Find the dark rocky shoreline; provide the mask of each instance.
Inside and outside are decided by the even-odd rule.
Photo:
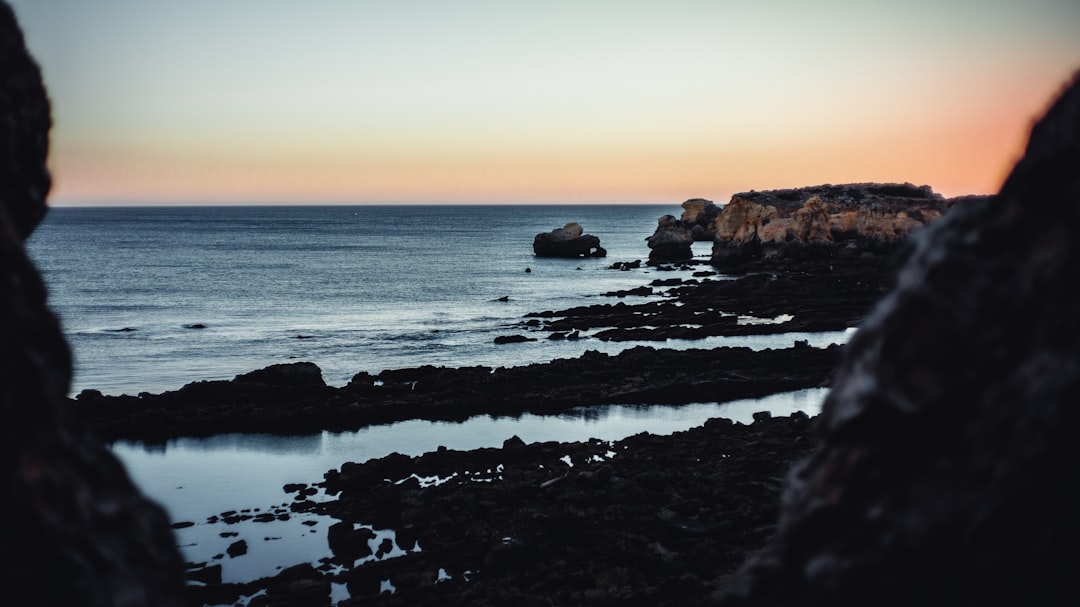
[[[615,442],[545,443],[526,445],[512,438],[501,448],[461,452],[442,449],[414,458],[394,455],[362,463],[346,463],[308,487],[288,487],[291,506],[266,517],[312,512],[339,519],[328,539],[335,558],[320,564],[291,567],[274,576],[240,584],[222,584],[214,561],[188,564],[192,604],[228,604],[264,590],[250,605],[328,605],[330,583],[346,584],[352,597],[339,604],[462,605],[535,604],[704,605],[732,572],[774,531],[784,472],[814,445],[811,419],[799,414],[788,417],[759,416],[750,426],[719,419],[671,436],[639,435]],[[359,374],[343,388],[325,386],[318,368],[310,363],[279,365],[220,382],[197,382],[161,395],[109,396],[84,391],[72,406],[100,436],[156,442],[177,436],[237,432],[299,433],[351,428],[408,419],[461,420],[472,415],[556,414],[583,405],[719,402],[829,385],[843,347],[816,348],[799,342],[790,348],[758,351],[742,348],[673,350],[639,345],[613,356],[591,351],[577,358],[511,368],[418,368]],[[515,329],[527,335],[549,335],[564,331],[594,332],[584,339],[646,339],[840,330],[857,325],[889,282],[890,259],[882,257],[856,263],[760,264],[744,275],[708,276],[653,285],[668,291],[662,300],[636,303],[619,293],[608,294],[609,303],[528,315]],[[400,557],[372,559],[354,568],[351,560],[377,550],[359,524],[394,530]],[[764,324],[738,324],[737,315],[767,319],[785,314],[798,319]],[[451,478],[442,485],[422,487],[415,477]],[[319,487],[335,498],[317,503],[307,498]],[[378,592],[384,579],[397,590],[394,594]],[[698,335],[685,334],[687,324],[701,325]]]
[[[678,605],[703,604],[719,589],[723,576],[735,570],[775,529],[780,488],[787,468],[812,448],[811,419],[800,413],[784,419],[762,416],[749,426],[715,418],[703,426],[669,436],[641,434],[616,442],[538,443],[527,445],[512,437],[501,448],[464,451],[439,450],[414,458],[394,455],[330,471],[320,484],[334,499],[318,503],[307,500],[308,487],[286,487],[295,497],[291,512],[317,512],[341,520],[328,531],[334,557],[316,565],[300,565],[249,583],[188,586],[194,604],[227,604],[265,589],[267,593],[249,605],[326,605],[331,582],[347,585],[351,597],[338,605],[503,605],[507,604]],[[396,531],[396,547],[408,551],[402,557],[372,560],[355,568],[350,563],[372,553],[370,532],[355,523]],[[413,476],[449,479],[440,485],[424,486]],[[381,580],[387,580],[397,591],[380,594]],[[203,577],[206,563],[193,565],[192,575]]]
[[[135,487],[118,461],[92,434],[158,439],[209,430],[248,416],[281,431],[302,419],[287,403],[316,418],[328,408],[347,426],[371,422],[352,401],[335,404],[316,367],[296,365],[253,372],[230,382],[204,382],[164,396],[66,398],[72,363],[58,321],[46,306],[46,289],[22,245],[43,216],[51,179],[46,163],[51,119],[48,98],[10,7],[0,1],[0,134],[0,300],[0,402],[4,496],[0,496],[0,605],[224,605],[248,596],[248,607],[330,605],[331,582],[344,583],[351,596],[339,605],[721,605],[728,606],[1075,605],[1079,598],[1080,495],[1074,489],[1080,386],[1080,294],[1075,287],[1080,255],[1080,85],[1077,75],[1034,127],[1027,148],[995,198],[973,198],[924,229],[949,202],[911,184],[858,184],[737,195],[717,218],[712,264],[759,281],[688,287],[738,306],[747,293],[781,294],[793,300],[764,298],[741,313],[767,319],[788,314],[799,320],[826,305],[820,323],[860,324],[860,330],[843,349],[796,348],[756,354],[731,349],[697,356],[724,360],[704,369],[659,350],[639,349],[602,361],[590,354],[489,384],[489,369],[408,369],[380,380],[363,374],[341,392],[364,394],[413,415],[442,415],[454,406],[423,407],[437,395],[483,408],[499,396],[511,411],[533,406],[560,410],[596,380],[598,394],[629,385],[622,398],[721,398],[726,385],[754,394],[812,380],[832,385],[820,416],[757,417],[749,426],[716,420],[667,438],[641,434],[616,442],[526,444],[511,438],[499,449],[389,456],[332,470],[317,484],[335,498],[314,503],[312,486],[286,486],[296,512],[320,512],[340,520],[326,532],[333,558],[244,584],[222,584],[206,562],[184,566],[163,511]],[[592,307],[529,319],[520,329],[556,334],[605,327],[610,337],[647,335],[665,315],[715,332],[742,330],[728,321],[707,322],[709,303],[690,309]],[[906,257],[894,287],[863,317],[889,280],[874,260],[899,245]],[[396,542],[373,545],[359,522],[393,529],[403,556],[384,558]],[[683,243],[695,233],[669,215],[661,220],[666,242]],[[828,282],[839,273],[855,277],[814,296],[800,285]],[[412,474],[440,477],[446,482],[423,486]],[[238,539],[226,552],[243,555],[247,545]],[[370,551],[380,557],[357,566],[354,560]],[[651,368],[664,371],[634,386]],[[386,579],[397,593],[380,593]]]
[[[448,605],[549,604],[641,605],[706,603],[744,560],[774,532],[784,472],[815,444],[811,420],[802,414],[778,418],[761,415],[749,426],[718,419],[674,436],[636,435],[612,444],[603,442],[523,444],[512,438],[501,448],[460,452],[441,449],[416,458],[394,455],[364,463],[346,463],[309,487],[287,487],[296,496],[287,509],[258,515],[271,519],[308,511],[340,520],[326,536],[335,558],[320,564],[291,567],[274,576],[240,584],[221,584],[219,564],[188,563],[189,593],[193,604],[229,604],[263,590],[249,604],[328,605],[331,583],[346,584],[352,597],[340,604]],[[723,402],[829,385],[844,348],[796,343],[788,348],[758,351],[731,347],[679,350],[639,345],[612,356],[589,350],[580,357],[518,367],[424,367],[357,374],[345,387],[328,387],[312,363],[277,365],[228,380],[196,382],[163,394],[107,396],[88,389],[72,400],[72,410],[102,438],[161,442],[175,437],[237,432],[301,434],[417,419],[453,421],[476,415],[556,414],[585,405]],[[605,302],[563,310],[534,312],[509,329],[522,338],[640,341],[845,330],[856,326],[891,284],[898,251],[895,246],[885,252],[821,256],[804,260],[758,259],[721,273],[700,262],[680,262],[684,269],[699,266],[692,279],[657,279],[635,291],[604,294]],[[351,560],[377,550],[360,524],[395,530],[396,544],[380,548],[406,551],[403,557],[374,559],[354,567]],[[421,486],[415,477],[451,478],[438,486]],[[307,499],[319,487],[335,498],[319,503]],[[394,594],[378,592],[383,579],[397,589]],[[615,262],[611,272],[642,262]]]

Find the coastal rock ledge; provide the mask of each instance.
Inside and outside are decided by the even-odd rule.
[[[956,203],[984,197],[945,198],[926,185],[918,186],[908,183],[857,183],[840,185],[825,185],[735,194],[715,218],[715,237],[711,259],[715,266],[728,266],[762,258],[817,258],[866,253],[875,254],[891,252],[913,231],[937,220]]]
[[[577,223],[567,223],[564,227],[555,229],[550,232],[537,234],[534,239],[533,248],[535,255],[542,257],[572,258],[581,257],[605,257],[607,253],[605,249],[601,247],[599,237],[583,233],[583,228]]]

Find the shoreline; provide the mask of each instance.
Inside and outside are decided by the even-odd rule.
[[[800,342],[789,348],[757,350],[735,347],[678,350],[639,345],[613,355],[588,350],[579,357],[516,367],[421,367],[383,371],[374,375],[359,371],[345,387],[326,386],[319,368],[311,363],[280,364],[243,374],[230,381],[195,381],[178,390],[152,394],[110,396],[86,389],[70,401],[74,412],[104,440],[140,440],[157,443],[170,438],[236,432],[299,434],[323,430],[344,430],[408,419],[460,420],[475,414],[510,415],[525,413],[554,414],[576,406],[616,404],[677,404],[700,401],[719,402],[811,387],[827,386],[840,355],[840,346],[819,348]],[[619,301],[528,314],[511,330],[524,339],[567,339],[570,333],[592,330],[597,341],[696,339],[713,336],[772,335],[812,331],[835,331],[854,327],[889,283],[886,261],[841,260],[826,263],[758,264],[752,271],[723,280],[691,279],[669,284],[664,300],[629,304],[616,292],[605,296]],[[780,322],[740,323],[739,316],[781,318]]]
[[[784,474],[816,445],[814,420],[801,413],[779,418],[762,411],[747,425],[716,417],[697,427],[665,436],[642,433],[621,440],[525,443],[514,435],[500,447],[457,451],[441,448],[412,458],[395,453],[364,462],[344,462],[315,481],[286,484],[281,505],[216,515],[204,521],[173,521],[178,527],[297,520],[327,542],[332,556],[281,569],[275,575],[238,583],[222,581],[222,558],[242,558],[257,538],[222,530],[219,535],[236,539],[226,552],[187,566],[187,593],[194,604],[335,604],[339,607],[374,604],[545,604],[553,595],[568,603],[619,604],[645,598],[657,604],[701,605],[722,588],[723,581],[775,532]],[[639,345],[611,355],[589,350],[577,357],[519,366],[417,367],[356,374],[344,387],[327,386],[318,367],[310,361],[273,365],[223,381],[198,381],[162,394],[107,396],[89,389],[68,401],[78,417],[103,439],[156,444],[178,437],[240,432],[288,435],[344,430],[404,420],[456,421],[475,416],[553,415],[581,406],[723,402],[830,385],[846,346],[815,347],[797,340],[791,347],[757,350],[738,346],[683,350]],[[794,244],[795,258],[773,255],[693,271],[701,261],[649,262],[659,273],[667,268],[691,269],[692,278],[656,278],[636,288],[599,294],[610,301],[560,310],[532,311],[507,328],[506,341],[583,340],[661,344],[668,339],[701,340],[718,336],[781,335],[844,331],[855,328],[890,286],[902,247],[870,242],[872,249],[825,249]],[[635,262],[614,262],[608,271],[620,271]],[[659,300],[634,301],[637,295],[661,295]]]
[[[259,596],[300,603],[308,596],[349,596],[336,604],[483,604],[498,595],[529,603],[539,596],[560,596],[567,601],[614,605],[631,596],[689,605],[703,600],[774,532],[783,475],[815,445],[813,419],[799,413],[779,418],[759,413],[750,425],[717,418],[665,437],[644,433],[613,442],[595,441],[524,443],[514,437],[499,447],[459,451],[438,449],[412,458],[394,454],[363,462],[344,462],[317,480],[282,487],[282,505],[261,513],[261,520],[305,519],[330,544],[330,558],[285,568],[274,575],[239,583],[222,582],[220,562],[232,553],[188,565],[188,593],[195,604],[260,604]],[[110,397],[86,392],[71,402],[102,438],[149,443],[228,432],[299,434],[314,430],[342,430],[405,419],[460,420],[473,415],[556,414],[578,406],[641,403],[675,405],[699,401],[720,402],[830,384],[844,346],[819,348],[798,344],[782,349],[725,348],[674,350],[639,345],[612,356],[590,351],[580,357],[518,367],[424,367],[358,374],[350,384],[336,389],[323,384],[318,368],[309,363],[271,366],[227,381],[199,382],[159,395]],[[870,264],[864,259],[820,264],[762,264],[718,281],[705,276],[664,286],[670,295],[659,302],[635,302],[617,293],[607,294],[614,302],[526,315],[514,330],[536,340],[586,325],[614,340],[646,330],[656,342],[696,320],[705,333],[787,334],[795,327],[828,330],[856,326],[888,284],[885,260]],[[225,525],[256,516],[250,513],[175,523]],[[738,315],[799,318],[760,324],[739,324]],[[256,549],[261,537],[235,537]],[[733,313],[721,316],[714,308],[731,305]],[[450,479],[421,486],[418,478]]]

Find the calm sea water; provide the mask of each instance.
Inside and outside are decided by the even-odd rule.
[[[646,242],[660,215],[680,212],[678,205],[486,206],[373,206],[54,208],[27,245],[49,286],[51,306],[60,316],[77,360],[73,392],[90,387],[109,393],[160,392],[199,379],[225,379],[266,365],[303,359],[318,363],[330,385],[342,385],[357,372],[424,365],[514,365],[577,355],[589,348],[612,352],[634,344],[604,344],[593,340],[495,345],[491,341],[528,312],[597,302],[589,297],[612,290],[636,287],[660,276],[648,268],[626,272],[608,268],[614,262],[648,258]],[[535,258],[531,246],[535,234],[577,221],[609,251],[608,258],[571,260]],[[695,251],[707,257],[708,242]]]
[[[271,364],[300,359],[319,363],[329,384],[342,385],[356,372],[425,365],[516,365],[579,355],[589,348],[611,353],[637,344],[590,340],[494,345],[494,336],[510,333],[527,312],[613,301],[600,293],[640,286],[657,278],[688,277],[690,271],[662,272],[646,267],[628,271],[610,270],[611,263],[647,258],[646,240],[660,215],[678,213],[678,205],[498,206],[54,208],[27,245],[49,286],[51,306],[60,316],[76,359],[73,393],[88,387],[111,393],[172,390],[194,380],[226,378]],[[526,440],[615,440],[643,430],[664,434],[692,427],[715,415],[748,421],[757,410],[817,412],[825,392],[817,389],[734,403],[703,403],[678,407],[610,407],[586,409],[555,417],[475,418],[459,424],[411,421],[346,433],[302,437],[228,436],[173,441],[157,447],[122,442],[112,446],[140,486],[167,508],[174,520],[197,523],[176,533],[187,560],[221,562],[226,581],[245,581],[330,555],[324,530],[332,521],[308,515],[271,523],[211,524],[206,518],[229,509],[270,509],[290,501],[281,488],[285,482],[317,482],[327,469],[397,451],[415,455],[445,445],[458,450],[497,445],[514,433]],[[572,221],[580,222],[610,253],[606,259],[540,259],[531,254],[532,237]],[[798,338],[820,346],[847,340],[848,331],[653,343],[657,347],[788,347]],[[251,548],[246,557],[223,559],[226,531],[239,533]],[[694,253],[706,259],[709,243],[698,243]],[[335,601],[349,596],[343,586],[335,585]],[[390,558],[420,547],[396,546]],[[376,530],[377,540],[394,537],[392,530]]]

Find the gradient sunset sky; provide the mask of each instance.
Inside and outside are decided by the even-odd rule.
[[[725,202],[736,191],[862,181],[905,181],[930,185],[946,195],[993,192],[1019,154],[1032,121],[1080,64],[1080,0],[734,1],[613,1],[296,0],[10,0],[43,71],[53,104],[51,204],[302,202],[678,202],[695,196]]]

